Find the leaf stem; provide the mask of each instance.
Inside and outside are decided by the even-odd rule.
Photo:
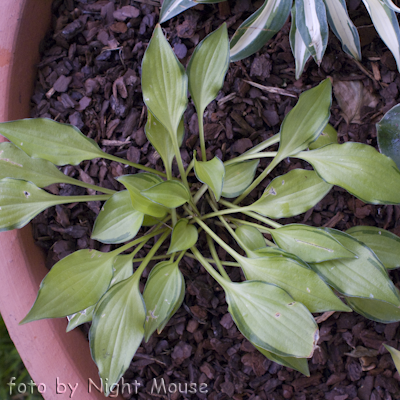
[[[257,153],[245,155],[245,154],[235,158],[229,160],[223,163],[226,167],[227,166],[248,160],[263,158],[272,158],[276,156],[278,152],[259,152],[261,153]]]
[[[208,186],[205,184],[203,184],[203,185],[198,191],[193,198],[193,203],[196,204],[197,204],[200,199],[204,194],[207,190]]]
[[[179,146],[176,135],[171,135],[175,156],[180,174],[182,180],[184,184],[188,189],[190,192],[190,187],[188,183],[185,170],[183,164],[180,151]]]
[[[243,212],[243,214],[246,210],[250,210],[249,207],[236,207],[238,208],[234,208],[221,210],[207,214],[203,215],[201,218],[201,220],[205,220],[210,218],[217,217],[228,214],[237,213]]]
[[[220,273],[226,280],[230,281],[230,279],[228,275],[222,265],[221,261],[218,256],[214,243],[212,239],[209,235],[206,235],[207,239],[207,241],[210,251],[215,263],[217,266]]]
[[[279,142],[280,140],[280,133],[277,133],[277,134],[255,146],[244,153],[242,154],[245,155],[254,154],[260,152],[266,148],[267,148]]]
[[[58,198],[53,200],[55,201],[51,201],[52,205],[61,204],[65,204],[78,202],[99,201],[104,201],[108,200],[111,196],[110,194],[105,194],[103,195],[94,195],[72,196],[54,196],[54,197]]]
[[[111,189],[103,188],[103,187],[87,183],[84,182],[74,178],[66,176],[65,184],[66,183],[71,184],[77,186],[95,190],[99,192],[105,193],[113,195],[114,194],[118,192],[116,191]]]
[[[202,111],[197,113],[198,117],[199,134],[202,157],[203,162],[205,162],[207,161],[206,150],[204,132],[204,124],[203,120],[204,116],[204,110]]]

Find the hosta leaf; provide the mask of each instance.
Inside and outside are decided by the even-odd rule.
[[[242,225],[237,228],[235,232],[236,234],[246,247],[244,249],[249,257],[248,250],[251,253],[261,248],[266,247],[266,243],[264,237],[257,228],[250,226]]]
[[[328,123],[321,133],[317,139],[309,145],[309,149],[312,150],[323,147],[324,146],[330,144],[338,144],[337,133],[333,126]]]
[[[247,281],[241,283],[225,282],[224,288],[229,311],[240,332],[255,345],[280,356],[287,357],[298,357],[307,358],[312,356],[319,335],[317,326],[313,317],[304,305],[295,301],[282,289],[274,285],[259,281]]]
[[[400,204],[400,172],[393,160],[380,153],[370,146],[364,144],[347,142],[343,144],[331,144],[319,149],[300,153],[295,157],[308,161],[325,181],[331,184],[340,186],[365,202],[376,204]]]
[[[109,286],[113,275],[113,267],[115,255],[111,253],[103,253],[99,251],[86,249],[84,250],[79,250],[67,256],[55,264],[50,271],[42,281],[36,301],[27,315],[21,323],[31,322],[38,319],[64,317],[85,309],[97,303],[101,296],[105,293]]]
[[[218,29],[207,36],[196,48],[191,58],[187,68],[189,91],[196,108],[199,118],[203,118],[203,113],[208,104],[217,97],[219,91],[222,87],[227,70],[229,66],[229,42],[226,24],[224,23]]]
[[[272,236],[279,247],[299,257],[306,262],[313,262],[317,263],[329,260],[344,258],[355,259],[355,253],[349,250],[347,246],[343,245],[324,228],[318,228],[306,225],[298,224],[291,224],[270,231]]]
[[[157,204],[143,196],[140,192],[165,181],[156,175],[148,173],[141,173],[133,175],[125,175],[115,178],[124,185],[129,190],[133,208],[142,213],[158,218],[164,218],[167,213],[168,209],[161,205]]]
[[[39,118],[35,119],[24,119],[0,124],[0,134],[4,136],[31,157],[47,160],[57,165],[64,165],[69,164],[76,165],[85,160],[90,160],[104,155],[94,140],[86,137],[76,127],[66,124],[62,124],[46,118]]]
[[[257,346],[255,346],[256,349],[269,359],[274,362],[284,366],[298,371],[307,376],[311,376],[310,375],[307,358],[284,357],[279,356]]]
[[[293,0],[266,0],[263,5],[242,24],[235,33],[231,41],[231,61],[237,61],[247,57],[255,53],[282,28],[288,17]]]
[[[322,263],[312,264],[312,268],[330,285],[343,294],[350,297],[360,297],[381,300],[392,304],[396,306],[400,306],[400,297],[398,291],[388,276],[386,269],[373,252],[361,242],[347,234],[330,228],[326,228],[341,244],[356,254],[358,258],[354,259],[343,259],[327,261]]]
[[[337,298],[331,290],[318,275],[302,262],[295,261],[294,259],[282,256],[273,257],[247,258],[244,257],[239,261],[245,274],[247,280],[258,280],[274,284],[284,290],[292,296],[294,300],[304,304],[310,312],[339,311],[351,311],[348,307]]]
[[[196,160],[196,155],[194,155],[194,166],[195,172],[197,179],[203,183],[207,184],[214,194],[217,201],[219,200],[221,196],[225,173],[224,165],[218,157],[214,157],[212,160],[204,162]]]
[[[397,370],[400,375],[400,351],[386,344],[383,344],[384,347],[388,350],[391,355]]]
[[[145,126],[145,130],[146,136],[152,145],[160,155],[167,170],[170,169],[175,155],[173,148],[173,144],[170,136],[166,128],[148,111],[148,117],[147,122]],[[177,131],[178,145],[181,146],[184,134],[184,123],[182,118]]]
[[[126,190],[114,194],[103,206],[95,221],[91,238],[99,241],[103,243],[122,243],[135,237],[141,226],[143,221],[144,214],[138,211],[133,208],[130,193]]]
[[[295,74],[296,79],[299,79],[303,72],[306,63],[311,56],[311,54],[308,49],[302,38],[300,33],[296,26],[296,8],[297,7],[293,6],[291,12],[291,27],[289,36],[291,49],[295,60],[296,71]]]
[[[375,254],[387,269],[400,268],[400,237],[386,230],[377,227],[367,226],[356,226],[346,231],[346,233],[354,237],[369,247]]]
[[[77,327],[85,323],[93,321],[92,320],[93,312],[95,308],[95,304],[83,310],[69,316],[68,317],[68,326],[67,324],[66,332],[70,332],[71,331]]]
[[[318,176],[316,172],[302,169],[295,169],[284,175],[276,177],[268,186],[259,200],[250,205],[249,209],[258,213],[275,219],[295,216],[305,212],[315,206],[318,202],[324,198],[331,189],[332,185],[326,183]]]
[[[160,23],[163,23],[184,11],[196,5],[197,3],[193,1],[189,0],[164,0],[160,13]]]
[[[355,311],[361,315],[371,320],[382,323],[391,323],[400,321],[400,308],[391,304],[381,301],[374,299],[369,299],[354,297],[347,297],[346,300],[350,307]]]
[[[148,215],[144,215],[144,217],[143,221],[142,226],[146,227],[151,226],[153,226],[158,223],[162,221],[161,220],[152,216]]]
[[[117,284],[110,288],[97,305],[93,317],[93,321],[89,334],[89,338],[92,356],[99,370],[100,378],[105,382],[109,382],[104,394],[108,396],[115,383],[116,385],[123,374],[129,366],[131,361],[143,338],[144,332],[144,326],[146,313],[143,299],[139,289],[139,280],[134,274],[132,277]]]
[[[176,137],[179,124],[187,105],[187,77],[184,68],[178,60],[163,34],[161,27],[157,24],[150,42],[143,58],[142,67],[142,89],[144,101],[150,111],[155,117],[159,121],[165,126],[172,138]]]
[[[395,5],[391,0],[383,0],[383,1],[388,7],[394,11],[399,13],[400,12],[400,8]]]
[[[145,329],[145,339],[146,343],[156,328],[159,334],[169,320],[180,307],[184,298],[185,288],[184,278],[178,267],[178,263],[171,263],[169,260],[158,264],[153,268],[147,280],[143,295],[146,306],[147,313],[144,327]]]
[[[175,252],[187,250],[188,249],[196,244],[198,237],[198,233],[196,227],[193,225],[189,224],[189,220],[183,218],[178,221],[173,230],[171,238],[171,243],[167,254],[171,254]]]
[[[141,195],[152,201],[162,205],[169,208],[176,208],[184,204],[190,200],[190,193],[188,190],[181,182],[169,180],[170,181],[165,181],[149,188],[141,191]]]
[[[346,4],[344,0],[324,0],[325,5],[326,7],[329,24],[332,30],[342,43],[342,47],[344,51],[356,59],[361,61],[361,50],[360,41],[357,29],[350,19],[348,14]]]
[[[238,196],[244,192],[254,179],[258,164],[259,164],[259,160],[253,160],[240,163],[232,164],[225,167],[225,174],[223,186],[222,191],[222,196],[226,198],[233,198]]]
[[[380,37],[392,53],[396,61],[398,69],[400,70],[400,30],[396,15],[392,9],[384,1],[376,0],[363,0],[363,2]]]
[[[323,0],[310,0],[306,1],[300,0],[295,0],[296,12],[296,26],[299,31],[306,46],[317,63],[320,64],[326,48],[328,39],[329,31],[326,13],[326,9]]]
[[[278,153],[274,161],[277,162],[308,148],[309,144],[316,140],[328,122],[330,116],[331,96],[332,86],[329,79],[325,79],[323,82],[314,88],[302,93],[297,104],[287,115],[282,123],[280,135],[280,144]]]
[[[376,126],[377,130],[377,136],[379,148],[381,152],[392,159],[400,170],[400,105],[396,105],[388,111]]]

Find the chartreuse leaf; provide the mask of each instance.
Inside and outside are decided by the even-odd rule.
[[[284,357],[275,354],[259,347],[255,346],[256,349],[269,359],[274,362],[284,366],[298,371],[307,376],[310,376],[309,368],[308,366],[308,362],[306,358]]]
[[[307,1],[299,0],[295,0],[296,12],[296,26],[299,31],[306,46],[317,63],[320,64],[326,48],[328,39],[329,31],[326,13],[326,9],[323,0],[311,0]]]
[[[181,182],[169,180],[170,181],[164,181],[149,188],[141,191],[141,195],[154,202],[162,205],[169,208],[176,208],[184,204],[189,201],[191,196],[188,190]]]
[[[371,249],[387,269],[400,268],[400,238],[396,235],[386,230],[377,227],[367,226],[356,226],[346,231],[346,233],[361,241]]]
[[[347,142],[343,144],[331,144],[319,149],[300,153],[295,156],[304,160],[310,163],[321,177],[328,183],[342,187],[363,201],[374,204],[400,204],[400,172],[393,160],[375,150],[373,147],[364,144]]]
[[[93,139],[88,138],[79,131],[76,127],[66,124],[62,124],[46,118],[38,118],[36,119],[24,119],[0,124],[0,134],[4,136],[31,157],[47,160],[57,165],[64,165],[69,164],[76,165],[85,160],[90,160],[99,157],[103,157],[104,154]]]
[[[235,33],[231,41],[231,61],[237,61],[245,58],[257,52],[270,39],[280,30],[286,21],[289,15],[292,2],[291,0],[266,0],[263,5],[240,26]]]
[[[147,280],[143,295],[146,306],[147,313],[144,327],[145,331],[145,340],[148,341],[150,337],[156,329],[160,333],[174,313],[178,310],[182,303],[185,291],[185,285],[183,276],[179,269],[177,262],[164,261],[156,265],[152,270]]]
[[[158,223],[161,222],[159,219],[149,215],[144,215],[144,217],[143,221],[142,226],[146,227],[151,226],[153,226]]]
[[[242,250],[245,250],[247,255],[250,256],[248,250],[251,253],[261,248],[266,247],[266,243],[264,238],[260,231],[254,227],[245,225],[240,225],[235,231],[236,234],[242,242],[246,247]]]
[[[397,370],[400,375],[400,351],[386,344],[383,344],[384,347],[388,350],[391,355]]]
[[[262,215],[270,217],[275,219],[295,216],[305,212],[315,206],[318,202],[324,198],[333,186],[325,182],[320,178],[316,172],[302,169],[295,169],[284,175],[276,177],[268,186],[259,200],[250,205],[248,208]]]
[[[87,322],[91,322],[92,320],[93,312],[95,308],[95,304],[85,309],[69,316],[67,316],[68,320],[68,324],[66,329],[66,333],[71,331],[77,327]]]
[[[167,254],[171,254],[175,252],[182,251],[186,250],[195,245],[197,241],[198,237],[198,233],[196,228],[193,224],[189,224],[189,220],[182,218],[177,223],[174,227],[171,238],[171,242]]]
[[[358,258],[354,259],[344,259],[332,260],[321,263],[311,264],[312,268],[331,286],[344,295],[351,297],[358,297],[381,300],[396,306],[400,306],[400,297],[398,291],[388,276],[386,269],[373,252],[364,244],[346,233],[332,229],[326,228],[332,236],[340,242],[344,246],[356,254]]]
[[[27,315],[20,323],[25,323],[46,318],[54,318],[67,316],[85,309],[97,303],[101,296],[105,293],[109,286],[113,275],[113,266],[115,259],[115,254],[111,253],[104,253],[94,250],[79,250],[67,256],[55,264],[43,280],[40,287],[36,301]]]
[[[381,152],[392,159],[400,170],[400,105],[396,105],[388,111],[376,126],[377,130],[377,136],[379,148]]]
[[[350,19],[348,14],[346,4],[344,0],[324,0],[325,5],[326,7],[329,24],[332,30],[342,43],[343,50],[357,60],[361,60],[361,50],[360,41],[357,29]]]
[[[325,229],[299,224],[290,224],[276,229],[271,230],[271,234],[276,244],[281,248],[296,255],[306,262],[312,262],[317,263],[329,260],[345,258],[353,259],[356,257],[355,253],[349,250],[346,246],[342,244]]]
[[[380,37],[392,53],[396,61],[398,69],[400,70],[400,30],[396,15],[391,7],[387,6],[387,1],[373,0],[363,0],[363,2]]]
[[[161,178],[156,175],[149,173],[141,173],[133,175],[125,175],[115,178],[127,188],[130,195],[133,208],[142,213],[158,218],[164,218],[168,211],[168,209],[161,205],[153,202],[142,195],[141,191],[145,190],[160,183],[164,182]]]
[[[160,23],[163,23],[184,11],[196,5],[197,3],[193,1],[189,0],[165,0],[162,5],[162,7],[160,13]]]
[[[367,318],[374,321],[382,323],[391,323],[400,321],[400,307],[390,304],[386,302],[373,299],[369,299],[354,297],[347,297],[346,300],[349,305],[353,310]]]
[[[260,258],[248,258],[242,257],[239,261],[247,280],[258,280],[270,283],[276,285],[291,295],[294,300],[299,302],[306,306],[310,312],[339,311],[351,311],[347,306],[336,297],[332,291],[318,275],[307,266],[304,262],[280,255],[268,257],[261,255]]]
[[[241,333],[255,345],[280,356],[307,358],[312,356],[319,335],[317,326],[313,317],[304,305],[296,301],[282,289],[269,283],[258,281],[250,281],[235,283],[225,281],[224,288],[229,312]]]
[[[323,147],[324,146],[330,144],[336,144],[338,143],[337,132],[334,127],[330,124],[328,123],[321,133],[317,139],[309,145],[309,149],[312,150]]]
[[[157,25],[143,58],[142,65],[142,89],[144,101],[150,111],[155,117],[159,121],[163,124],[173,139],[176,137],[179,124],[187,105],[187,77],[184,68],[178,60],[163,34],[161,27]]]
[[[222,191],[222,196],[226,198],[234,198],[238,196],[244,192],[254,179],[255,175],[259,162],[259,160],[253,160],[244,162],[232,164],[225,166],[225,174]]]
[[[203,183],[207,184],[214,194],[217,201],[220,199],[222,191],[225,173],[224,165],[218,157],[214,157],[212,160],[203,162],[203,161],[196,161],[196,156],[194,153],[194,168],[197,179]]]
[[[148,117],[147,122],[145,126],[145,130],[146,136],[152,145],[160,155],[162,159],[165,166],[166,170],[170,170],[175,155],[171,138],[166,128],[148,111]],[[179,147],[182,143],[184,132],[184,123],[182,118],[177,131],[178,143]]]
[[[93,321],[89,334],[89,338],[92,356],[99,370],[100,377],[104,382],[108,382],[105,393],[107,397],[114,384],[117,383],[129,365],[144,336],[144,326],[146,315],[145,305],[139,289],[139,276],[133,275],[131,277],[115,285],[106,292],[97,305],[93,315]]]
[[[296,8],[294,5],[291,10],[291,25],[290,32],[289,36],[291,49],[295,59],[295,75],[296,79],[299,79],[303,72],[306,63],[311,56],[311,54],[308,49],[302,38],[300,33],[296,25]]]
[[[191,58],[187,68],[189,91],[196,108],[199,118],[203,118],[204,111],[208,104],[217,97],[219,91],[222,87],[227,70],[229,66],[229,42],[226,22],[216,30],[207,36],[196,48]]]
[[[95,221],[91,238],[99,241],[103,243],[114,243],[114,244],[126,242],[135,237],[141,226],[143,221],[144,214],[138,211],[133,208],[129,191],[125,190],[120,192],[115,193],[103,206]]]
[[[331,98],[332,85],[330,79],[326,79],[317,86],[301,94],[296,105],[287,115],[282,123],[280,135],[280,144],[277,156],[273,162],[275,164],[287,157],[296,154],[304,149],[308,148],[309,144],[316,140],[328,122],[330,114]]]

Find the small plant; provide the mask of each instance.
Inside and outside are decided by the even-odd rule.
[[[290,35],[290,42],[292,51],[296,64],[296,78],[299,79],[302,73],[306,62],[312,56],[319,66],[321,62],[327,46],[330,27],[341,42],[344,51],[357,60],[361,60],[361,49],[359,36],[356,28],[349,17],[345,1],[341,0],[278,0],[265,0],[264,4],[244,22],[236,31],[231,41],[231,48],[230,53],[231,61],[237,61],[247,57],[261,49],[284,25],[290,13],[292,21]],[[395,12],[400,12],[399,8],[390,0],[362,0],[379,35],[392,53],[400,70],[400,29]],[[225,0],[164,0],[160,15],[160,23],[164,22],[187,9],[201,3],[218,3]]]
[[[207,161],[203,127],[203,112],[222,86],[229,63],[229,42],[225,24],[198,44],[186,71],[176,58],[160,27],[156,27],[142,62],[142,92],[148,111],[146,135],[161,157],[165,168],[164,173],[104,153],[93,140],[87,138],[76,128],[45,119],[30,119],[0,124],[0,132],[13,143],[0,143],[0,230],[22,228],[37,214],[52,205],[100,200],[105,202],[95,222],[92,238],[104,243],[124,244],[107,253],[94,250],[78,250],[56,263],[41,284],[36,301],[22,323],[45,318],[69,317],[68,331],[87,321],[92,321],[89,336],[92,355],[102,379],[108,379],[107,396],[129,365],[143,338],[147,341],[156,329],[159,333],[182,304],[186,284],[178,266],[183,257],[194,257],[224,290],[229,311],[239,330],[260,352],[273,361],[308,374],[307,358],[311,357],[318,342],[318,327],[311,313],[354,310],[375,321],[388,322],[400,320],[400,293],[389,278],[387,269],[399,267],[400,239],[389,232],[368,227],[354,228],[347,232],[298,224],[281,225],[274,220],[304,213],[315,205],[337,184],[364,201],[373,204],[400,204],[400,172],[393,161],[370,146],[357,143],[338,144],[335,130],[328,124],[331,102],[331,83],[329,79],[301,95],[297,104],[285,118],[280,133],[261,143],[240,156],[224,162],[217,157]],[[130,165],[144,172],[117,178],[127,190],[117,192],[78,181],[61,173],[54,165],[76,164],[99,157]],[[188,88],[198,114],[201,155],[199,160],[196,154],[189,166],[185,169],[179,152],[184,133],[183,116],[186,109]],[[314,169],[296,169],[273,179],[257,202],[239,206],[249,193],[261,183],[279,163],[289,156],[310,162]],[[78,185],[104,193],[100,195],[74,196],[55,196],[41,189],[54,183]],[[224,227],[241,249],[231,247],[213,231],[213,224]],[[139,289],[139,279],[151,260],[163,260],[152,269],[142,295]],[[245,282],[232,282],[225,269],[226,265],[241,268],[246,278]],[[142,261],[135,258],[141,248],[152,239],[155,243]],[[223,263],[218,257],[215,242],[236,261]],[[255,178],[260,158],[271,158],[270,165]],[[199,250],[196,245],[199,235],[205,235],[209,250]],[[175,157],[181,176],[173,176],[172,164]],[[278,152],[263,150],[279,142]],[[347,301],[348,306],[338,298],[331,288]],[[133,260],[142,262],[133,272]],[[270,234],[274,242],[267,239],[263,234]]]

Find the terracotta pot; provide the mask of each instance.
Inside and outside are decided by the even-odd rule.
[[[99,378],[96,366],[92,360],[88,344],[83,334],[78,330],[66,333],[67,319],[46,320],[38,321],[21,326],[17,325],[30,309],[36,297],[40,282],[47,272],[44,263],[44,255],[39,248],[34,245],[30,226],[23,229],[0,233],[0,310],[12,339],[34,381],[44,393],[43,397],[50,400],[71,398],[71,391],[68,384],[75,388],[72,398],[85,400],[104,399],[104,395],[100,394],[95,388],[88,390],[89,378],[99,386]],[[51,0],[1,0],[0,5],[0,121],[5,121],[28,117],[35,73],[35,64],[39,61],[38,46],[50,24],[51,12]],[[18,395],[18,387],[13,387],[13,393]]]

